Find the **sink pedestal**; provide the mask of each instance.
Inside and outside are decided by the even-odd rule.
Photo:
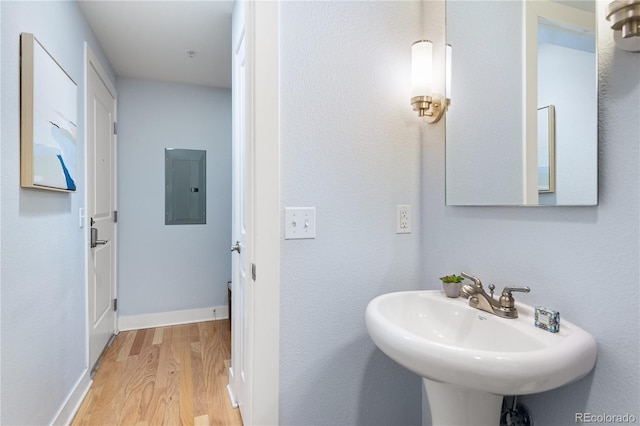
[[[426,392],[431,414],[433,426],[496,426],[500,425],[500,419],[503,396],[490,393],[477,391],[446,383],[436,382],[423,377],[423,382]]]

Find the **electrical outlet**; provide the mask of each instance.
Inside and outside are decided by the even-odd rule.
[[[411,205],[397,205],[396,224],[396,233],[401,234],[407,233],[411,233]]]

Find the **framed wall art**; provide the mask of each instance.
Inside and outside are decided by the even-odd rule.
[[[77,85],[33,35],[28,33],[21,33],[21,107],[21,187],[70,192],[76,191],[76,171],[78,131]]]

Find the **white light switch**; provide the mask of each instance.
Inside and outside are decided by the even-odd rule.
[[[315,207],[301,207],[295,208],[289,207],[285,207],[285,239],[312,239],[316,237],[316,226]]]

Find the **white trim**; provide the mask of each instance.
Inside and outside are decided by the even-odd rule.
[[[99,59],[97,57],[93,52],[86,42],[85,43],[87,55],[87,63],[92,65],[110,93],[117,100],[117,91],[115,86],[110,79],[108,75],[102,66]]]
[[[247,30],[252,66],[251,75],[253,90],[250,109],[252,113],[252,136],[255,148],[254,159],[254,220],[253,239],[254,245],[252,262],[257,265],[258,273],[254,286],[252,322],[253,326],[253,348],[250,354],[251,374],[249,390],[252,407],[251,417],[244,424],[279,424],[280,368],[279,348],[280,276],[281,261],[280,254],[281,233],[280,206],[280,169],[279,60],[279,2],[247,2],[253,9]]]
[[[117,123],[118,100],[116,87],[105,70],[100,61],[86,41],[84,41],[84,97],[83,101],[84,115],[84,183],[84,214],[81,221],[81,227],[85,229],[84,255],[85,259],[84,270],[85,282],[86,342],[87,349],[85,362],[87,370],[93,368],[91,364],[91,330],[89,290],[91,279],[89,275],[91,258],[90,235],[88,231],[91,227],[86,220],[89,210],[89,200],[90,190],[88,184],[88,166],[89,162],[87,145],[88,137],[88,122],[89,72],[93,69],[113,98],[114,115],[113,120]],[[113,298],[117,300],[117,257],[118,247],[117,243],[118,229],[118,224],[115,222],[112,241],[114,246],[113,273],[116,281],[113,290]],[[118,210],[117,203],[117,135],[113,135],[114,141],[113,163],[114,177],[114,210]],[[118,327],[117,312],[114,312],[113,327],[113,334],[118,334]]]
[[[85,368],[85,370],[62,406],[56,415],[52,424],[55,425],[69,425],[73,419],[75,415],[87,394],[91,386],[92,382],[89,370]]]
[[[99,59],[85,41],[85,97],[84,101],[85,119],[85,142],[87,141],[86,124],[86,116],[88,96],[88,73],[90,67],[94,69],[114,100],[114,126],[118,119],[118,96],[116,87],[103,67]],[[114,210],[118,210],[117,198],[118,176],[117,172],[118,142],[118,136],[114,133],[114,168],[115,172],[114,181],[114,186],[116,194],[113,206]],[[114,237],[113,239],[116,243],[115,252],[115,256],[113,260],[113,267],[116,278],[116,283],[113,292],[113,298],[117,300],[118,294],[117,275],[117,270],[118,266],[117,261],[118,258],[117,253],[118,248],[117,244],[118,226],[117,221],[114,225]],[[89,246],[89,234],[87,231],[86,235],[85,250],[87,262],[85,266],[85,274],[87,278],[87,287],[86,289],[87,301],[89,296],[88,288],[89,284],[88,267],[88,262],[90,261]],[[114,318],[114,334],[118,334],[118,329],[117,312]],[[87,151],[85,148],[85,182],[87,182],[87,160]],[[89,334],[89,309],[87,305],[87,337]],[[86,214],[88,211],[88,201],[85,201],[85,217],[83,221],[86,225]],[[85,188],[85,200],[88,200],[89,187]],[[89,353],[87,353],[87,360],[89,360]]]
[[[228,306],[218,306],[212,307],[175,311],[136,315],[122,316],[118,317],[118,330],[121,331],[133,330],[166,326],[216,320],[228,319]],[[214,316],[214,308],[215,310],[215,319]]]
[[[89,293],[90,280],[89,275],[90,249],[90,234],[86,230],[87,223],[86,218],[88,207],[88,199],[89,191],[85,183],[83,193],[84,200],[83,205],[83,216],[81,219],[81,227],[85,230],[84,235],[84,275],[85,283],[84,287],[85,313],[85,341],[86,345],[85,362],[85,370],[89,371],[90,345],[90,332]],[[88,155],[86,147],[87,136],[88,136],[86,123],[87,119],[88,88],[86,83],[88,80],[90,48],[85,40],[84,45],[84,68],[83,72],[84,80],[83,107],[84,117],[83,136],[85,141],[83,162],[84,166],[84,174],[83,179],[86,184],[88,175],[87,169],[88,161]]]

